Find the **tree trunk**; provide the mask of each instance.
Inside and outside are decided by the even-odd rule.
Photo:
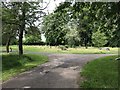
[[[89,47],[85,46],[86,49],[89,49],[87,48]]]
[[[85,43],[85,48],[88,49],[89,37],[86,32]]]
[[[19,55],[23,55],[23,39],[22,41],[23,36],[23,32],[25,29],[25,8],[24,8],[22,10],[22,14],[21,18],[22,16],[21,22],[19,34]],[[25,6],[25,1],[23,4],[23,7]]]
[[[23,35],[23,29],[21,27],[19,35],[19,55],[22,55],[23,53],[22,41]]]
[[[85,48],[88,49],[87,42],[87,40],[85,40]]]
[[[6,52],[9,53],[9,49],[10,41],[10,37],[9,37],[6,44]]]

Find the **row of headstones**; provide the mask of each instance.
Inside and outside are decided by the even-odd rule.
[[[105,50],[110,51],[110,48],[98,48],[101,50]]]

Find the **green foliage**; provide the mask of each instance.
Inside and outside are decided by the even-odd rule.
[[[84,47],[90,46],[93,44],[92,39],[92,34],[96,32],[98,31],[96,30],[100,30],[100,32],[104,33],[107,38],[108,42],[105,44],[111,46],[114,42],[114,46],[118,46],[119,44],[119,39],[115,39],[120,37],[119,33],[118,35],[119,30],[118,27],[119,19],[120,15],[116,13],[120,10],[118,9],[119,3],[117,2],[96,2],[88,3],[90,2],[77,2],[73,3],[72,1],[70,2],[65,2],[59,5],[54,12],[46,16],[49,18],[42,20],[47,23],[42,25],[48,29],[44,29],[46,38],[47,38],[47,42],[52,44],[53,45],[60,45],[63,40],[65,42],[61,44],[67,44],[71,46],[76,46],[76,43],[80,44],[82,46],[86,46]],[[70,27],[69,23],[73,23],[74,25],[70,26],[72,27],[72,29],[71,31],[69,27]],[[78,35],[74,34],[73,32],[78,33]],[[61,39],[62,37],[62,40],[58,40]],[[112,41],[113,43],[111,44]],[[103,46],[105,43],[102,45]],[[62,32],[62,36],[61,34]],[[98,46],[97,44],[96,46]]]
[[[118,56],[109,56],[101,58],[100,58],[90,62],[84,66],[83,70],[82,70],[81,74],[85,79],[82,83],[81,87],[84,88],[117,88],[118,86],[118,62],[114,59]]]
[[[24,44],[27,45],[38,45],[36,44],[40,45],[41,44],[41,40],[40,37],[31,35],[28,36],[27,35],[24,41]]]
[[[41,32],[38,27],[34,26],[29,26],[31,27],[26,28],[25,35],[25,39],[23,43],[26,45],[43,45],[44,44],[41,40]]]
[[[13,7],[9,8],[11,7],[6,8],[6,6],[5,8],[3,4],[2,7],[2,45],[5,45],[9,42],[9,44],[13,44],[13,41],[16,41],[17,31],[19,26],[13,23],[17,23],[16,16],[17,18],[17,13],[15,8]],[[9,40],[10,38],[10,43]]]
[[[91,16],[91,11],[90,13],[91,9],[91,4],[90,3],[76,2],[73,6],[73,10],[72,17],[76,20],[77,24],[77,31],[79,32],[80,44],[81,46],[85,46],[87,48],[88,45],[91,45],[91,40],[92,28],[93,16]]]
[[[30,29],[26,29],[29,28],[34,27],[36,26],[35,22],[40,20],[41,16],[45,15],[45,14],[41,9],[40,11],[41,7],[39,2],[2,2],[3,6],[2,4],[3,8],[2,6],[3,10],[2,10],[3,12],[2,17],[3,17],[2,21],[3,23],[3,27],[4,33],[7,33],[8,42],[10,42],[11,39],[14,35],[14,37],[19,36],[19,54],[22,55],[23,53],[22,40],[24,31],[25,32],[29,32],[26,30],[32,30]],[[35,28],[34,30],[36,30]],[[9,44],[8,45],[9,47]]]
[[[120,2],[91,2],[93,3],[85,2],[76,2],[70,1],[72,2],[65,2],[60,4],[53,13],[51,13],[45,16],[44,17],[45,13],[40,9],[40,3],[34,2],[10,2],[6,3],[4,2],[2,9],[3,15],[2,13],[3,31],[3,36],[6,40],[7,42],[8,38],[15,38],[18,34],[20,39],[19,42],[22,40],[23,32],[32,33],[38,31],[38,29],[36,25],[35,26],[35,22],[41,20],[41,17],[44,16],[42,19],[43,23],[42,31],[45,35],[46,39],[46,43],[49,45],[63,45],[67,44],[71,46],[75,46],[79,45],[84,46],[87,48],[87,46],[91,46],[93,44],[92,39],[92,34],[96,33],[99,29],[100,31],[100,32],[104,33],[107,38],[108,42],[105,44],[108,46],[119,46],[120,41],[119,36],[120,38],[119,29],[119,25],[120,20],[119,7]],[[71,24],[69,23],[73,23],[73,25]],[[40,32],[38,36],[41,34]],[[102,46],[106,43],[102,42],[104,43]]]
[[[65,37],[67,41],[67,43],[70,47],[74,47],[78,45],[79,45],[80,41],[80,38],[79,33],[76,28],[71,29],[73,28],[69,28],[69,32],[68,30],[67,33]]]
[[[42,29],[45,35],[46,39],[46,43],[48,43],[48,45],[56,45],[65,44],[65,38],[64,37],[66,33],[66,30],[65,25],[66,21],[63,19],[64,15],[64,14],[61,13],[63,12],[58,13],[60,12],[52,14],[51,14],[45,17],[44,17],[43,21],[44,19],[43,24],[43,28]]]
[[[104,33],[102,33],[98,30],[97,32],[93,33],[92,37],[92,41],[94,45],[94,46],[101,47],[105,45],[108,41],[107,42],[107,38]]]

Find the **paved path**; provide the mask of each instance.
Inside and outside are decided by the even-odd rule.
[[[3,88],[78,88],[79,86],[78,84],[82,81],[82,77],[80,77],[80,72],[84,64],[91,60],[101,57],[111,55],[109,54],[54,54],[44,53],[45,56],[46,54],[49,58],[49,62],[48,62],[37,67],[31,70],[21,74],[14,78],[8,81],[3,83]]]

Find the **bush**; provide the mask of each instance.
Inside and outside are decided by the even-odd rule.
[[[26,45],[45,45],[45,42],[42,42],[40,37],[31,35],[32,36],[27,36],[24,41],[23,43]]]
[[[108,41],[107,42],[107,38],[104,33],[101,33],[100,31],[96,31],[98,32],[93,33],[92,37],[92,41],[94,45],[94,46],[101,47],[105,45]]]

